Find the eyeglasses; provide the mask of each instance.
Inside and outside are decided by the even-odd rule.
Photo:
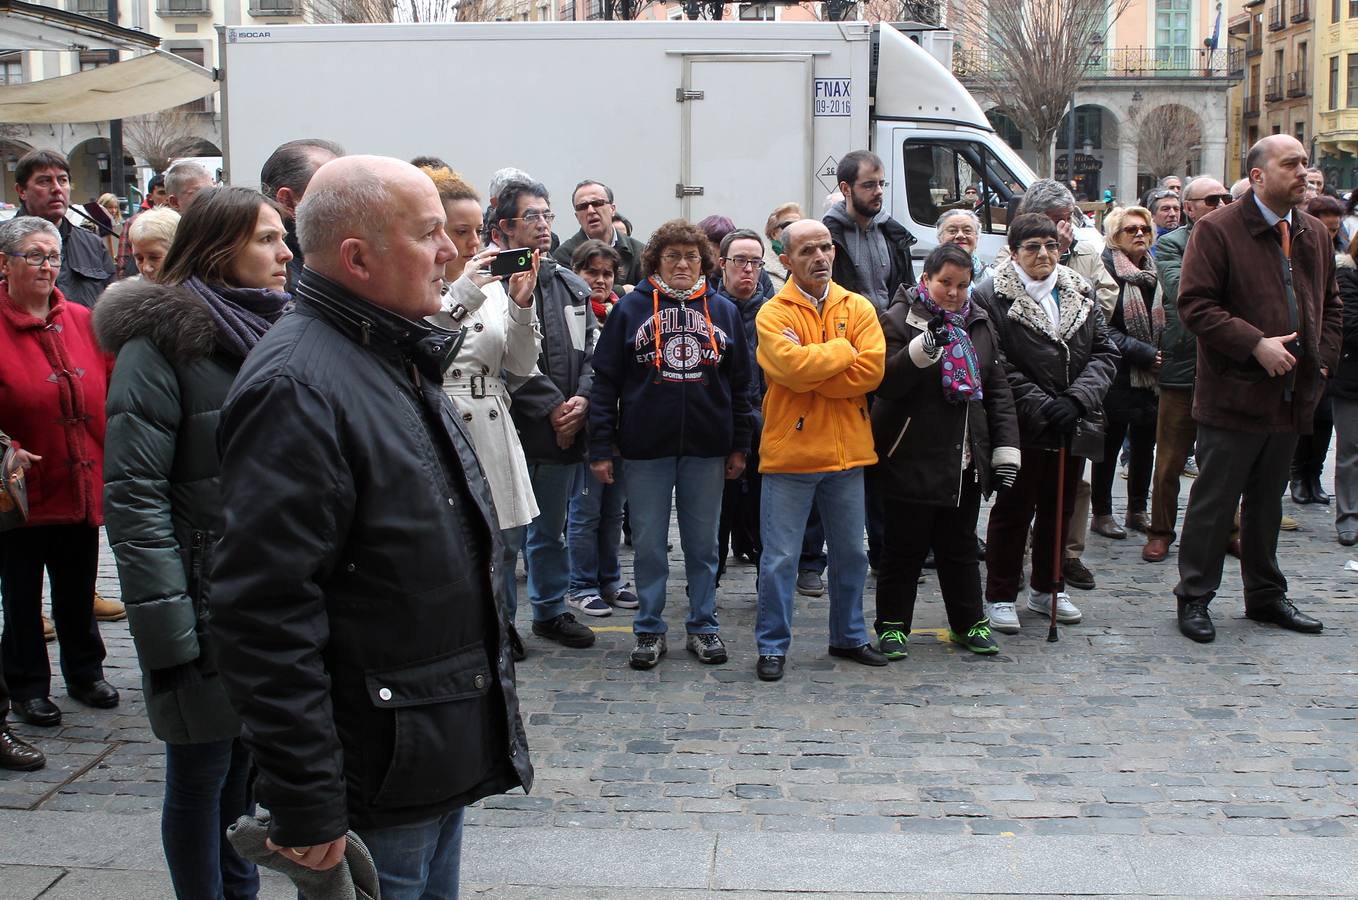
[[[870,181],[858,182],[855,186],[863,189],[872,190],[879,188],[885,190],[889,185],[889,181],[883,180],[878,180],[876,181]]]
[[[1200,202],[1205,204],[1212,208],[1216,208],[1221,205],[1231,203],[1233,198],[1227,193],[1221,194],[1214,194],[1188,201],[1189,202]]]
[[[700,264],[702,258],[700,253],[695,252],[684,254],[673,252],[662,253],[661,259],[670,264],[677,264],[681,261],[692,265]]]
[[[970,226],[949,226],[944,229],[943,234],[949,237],[964,236],[974,236],[978,233],[975,228]]]
[[[1147,235],[1151,234],[1151,228],[1144,225],[1130,225],[1124,226],[1120,229],[1121,233],[1131,236],[1135,236],[1143,234]]]
[[[532,211],[521,217],[515,217],[508,220],[511,221],[522,221],[534,225],[540,222],[544,222],[549,225],[555,220],[556,215],[550,211],[545,212]]]
[[[610,205],[610,201],[603,199],[595,199],[593,200],[583,201],[574,205],[575,212],[583,212],[589,209],[600,209]]]
[[[765,260],[758,258],[736,257],[723,257],[723,261],[733,263],[738,269],[753,269],[757,270],[765,267]]]
[[[1058,254],[1060,250],[1060,244],[1055,241],[1049,241],[1043,242],[1031,241],[1020,244],[1019,250],[1030,254],[1037,254],[1043,252],[1052,255]]]
[[[775,227],[776,230],[780,232],[782,231],[795,222],[800,220],[794,219],[792,220],[788,220],[778,223]]]
[[[22,254],[12,253],[7,255],[24,260],[28,265],[39,269],[45,261],[50,264],[52,268],[59,268],[62,261],[62,257],[60,253],[46,254],[38,250],[32,250]]]

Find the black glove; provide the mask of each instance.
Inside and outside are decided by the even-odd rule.
[[[923,339],[923,345],[926,352],[931,355],[939,348],[947,345],[952,338],[946,317],[943,312],[939,312],[927,324]]]
[[[1019,471],[1019,465],[1014,463],[1004,463],[993,466],[992,480],[994,488],[998,490],[1010,488],[1014,485]]]
[[[1084,412],[1078,402],[1069,396],[1061,395],[1047,402],[1042,409],[1051,428],[1059,433],[1066,434],[1073,433],[1077,422]]]

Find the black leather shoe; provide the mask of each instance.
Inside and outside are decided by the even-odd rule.
[[[1310,504],[1316,502],[1311,492],[1310,486],[1304,478],[1297,477],[1289,481],[1289,490],[1291,499],[1294,503],[1302,505]]]
[[[759,679],[765,681],[777,681],[783,677],[785,661],[785,656],[777,655],[760,655],[757,662],[756,672]]]
[[[1358,543],[1358,532],[1350,531],[1340,531],[1337,536],[1338,543],[1344,546],[1353,546]]]
[[[508,641],[512,657],[515,662],[520,662],[525,660],[527,656],[526,649],[524,644],[514,625],[508,625]]]
[[[1332,497],[1323,489],[1319,476],[1312,476],[1309,480],[1309,492],[1315,503],[1326,505],[1330,505]]]
[[[31,771],[43,768],[47,762],[43,753],[14,735],[0,718],[0,768],[18,771]]]
[[[1214,641],[1216,634],[1215,628],[1208,610],[1208,603],[1204,601],[1186,601],[1180,600],[1178,604],[1178,623],[1181,633],[1193,640],[1200,643],[1209,643]]]
[[[870,644],[866,643],[854,648],[840,648],[832,646],[828,648],[831,656],[849,659],[867,666],[887,666],[890,660]]]
[[[1273,603],[1252,609],[1246,608],[1246,617],[1254,621],[1275,624],[1283,628],[1303,633],[1314,634],[1322,632],[1323,623],[1301,612],[1292,601],[1283,598]]]
[[[106,709],[117,707],[119,700],[119,694],[107,681],[100,679],[88,685],[68,685],[67,692],[70,697],[83,705],[95,708]]]
[[[12,704],[16,717],[28,724],[44,727],[60,725],[62,715],[61,710],[47,697],[25,700],[14,700]]]
[[[596,636],[590,628],[580,623],[569,613],[562,613],[552,619],[540,622],[535,620],[532,625],[532,633],[570,648],[586,648],[595,644]]]

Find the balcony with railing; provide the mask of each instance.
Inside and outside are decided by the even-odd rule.
[[[1261,33],[1257,31],[1251,31],[1247,39],[1245,47],[1245,53],[1246,57],[1251,57],[1260,56],[1263,51],[1263,38]]]
[[[201,16],[211,15],[211,8],[209,0],[157,0],[156,13],[163,17]]]
[[[1267,27],[1269,31],[1276,31],[1284,29],[1287,24],[1286,4],[1283,0],[1279,0],[1274,5],[1270,7],[1268,23]]]
[[[1292,0],[1292,8],[1291,23],[1302,23],[1310,20],[1310,0]]]
[[[1265,79],[1264,96],[1265,101],[1274,102],[1283,99],[1283,89],[1282,78],[1279,76],[1271,76]]]
[[[1305,97],[1308,93],[1307,76],[1307,72],[1303,70],[1298,70],[1288,74],[1287,79],[1287,97],[1292,98],[1296,98]]]
[[[1243,108],[1243,117],[1246,119],[1257,119],[1260,115],[1260,101],[1258,95],[1252,95],[1244,97]]]
[[[297,17],[303,15],[303,0],[249,0],[249,12],[252,17]]]
[[[72,11],[85,16],[106,20],[109,16],[109,5],[107,0],[75,0],[72,4]]]
[[[1120,48],[1091,50],[1085,79],[1139,78],[1242,78],[1244,71],[1243,53],[1240,48],[1214,50],[1181,47],[1177,48]],[[953,72],[961,80],[992,74],[1001,74],[1002,61],[985,49],[957,48],[954,53]]]

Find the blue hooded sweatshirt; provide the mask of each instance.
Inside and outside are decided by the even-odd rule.
[[[735,304],[708,286],[706,292],[683,303],[672,299],[646,279],[615,305],[596,341],[593,360],[594,377],[589,406],[589,460],[613,459],[615,444],[623,459],[654,459],[674,456],[725,457],[736,451],[749,452],[751,432],[750,357],[741,316]]]

